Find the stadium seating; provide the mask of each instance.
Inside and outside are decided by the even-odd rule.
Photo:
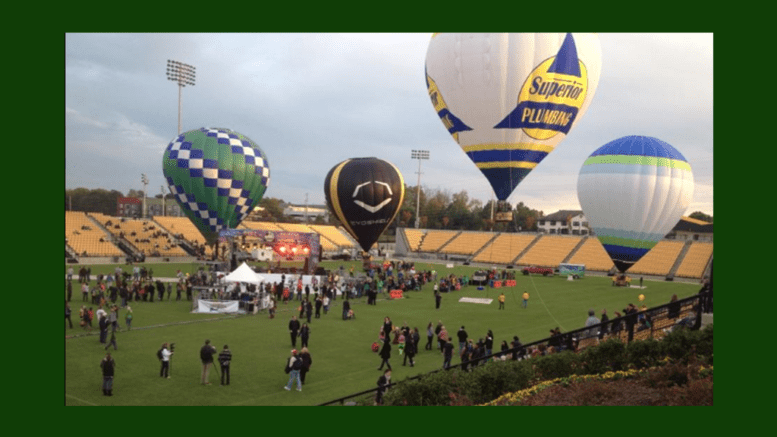
[[[312,225],[308,226],[314,231],[317,232],[340,248],[343,249],[350,249],[355,247],[353,242],[342,228],[329,225]]]
[[[664,276],[668,274],[678,257],[683,248],[684,242],[680,241],[663,240],[658,243],[627,271],[632,275],[651,275]]]
[[[178,237],[202,247],[204,246],[205,255],[209,257],[212,256],[213,252],[212,248],[206,244],[206,241],[197,227],[191,223],[190,219],[186,217],[155,216],[153,220],[170,233]]]
[[[437,252],[441,247],[458,233],[458,231],[429,230],[419,248],[419,252]]]
[[[142,253],[146,256],[181,257],[189,255],[170,238],[167,231],[150,219],[131,219],[111,217],[100,214],[95,216],[108,231],[115,237],[120,238],[122,237],[127,241],[133,245]]]
[[[403,231],[404,231],[409,248],[410,251],[418,251],[420,247],[421,242],[425,234],[425,231],[417,229],[408,228],[404,228]]]
[[[609,271],[614,265],[610,257],[598,239],[594,237],[589,237],[572,257],[568,262],[572,264],[584,264],[587,271]]]
[[[524,234],[502,233],[496,239],[473,258],[474,262],[486,263],[509,264],[536,238],[536,234]]]
[[[538,242],[533,245],[521,258],[517,260],[517,264],[550,267],[557,267],[580,242],[582,237],[572,236],[568,237],[564,236],[543,235]]]
[[[120,249],[110,242],[107,234],[88,218],[85,212],[66,211],[65,224],[65,237],[68,245],[80,256],[122,256],[126,255]]]
[[[686,253],[682,262],[676,272],[676,276],[690,278],[701,278],[703,275],[713,253],[713,243],[693,242]]]
[[[466,231],[458,235],[453,240],[440,250],[440,253],[453,254],[472,255],[485,245],[485,244],[496,235],[490,232],[472,232]]]

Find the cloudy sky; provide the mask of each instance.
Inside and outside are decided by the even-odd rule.
[[[486,202],[493,197],[491,186],[443,127],[430,102],[425,85],[424,64],[431,33],[354,34],[70,34],[65,39],[66,188],[102,188],[126,193],[131,189],[142,190],[141,173],[149,176],[148,195],[158,195],[165,184],[161,160],[165,147],[178,133],[178,85],[165,77],[168,58],[196,66],[196,86],[183,88],[182,131],[208,127],[225,127],[244,134],[262,147],[270,162],[271,180],[266,196],[296,203],[325,204],[323,181],[329,169],[346,158],[374,156],[395,163],[410,186],[417,183],[418,161],[410,159],[412,149],[430,150],[430,160],[422,162],[421,186],[455,193],[465,189],[470,197]],[[713,215],[713,34],[624,34],[604,33],[600,34],[603,72],[592,104],[570,134],[516,189],[508,200],[550,213],[560,209],[581,209],[576,194],[577,175],[587,155],[608,142],[627,135],[651,135],[676,147],[690,162],[695,178],[694,198],[685,214],[698,210]]]

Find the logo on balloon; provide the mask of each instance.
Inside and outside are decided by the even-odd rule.
[[[530,137],[540,140],[546,140],[560,133],[568,134],[585,100],[588,86],[587,67],[578,59],[577,50],[572,35],[568,33],[556,56],[547,59],[534,69],[525,81],[518,98],[516,108],[494,128],[522,129]]]
[[[370,181],[372,182],[367,182],[357,185],[352,197],[355,199],[354,203],[359,206],[371,213],[375,213],[381,210],[381,209],[392,201],[392,196],[385,199],[377,205],[372,206],[362,201],[357,199],[362,187],[373,184],[378,184],[385,187],[388,192],[389,196],[393,195],[390,185],[387,183],[379,181]]]

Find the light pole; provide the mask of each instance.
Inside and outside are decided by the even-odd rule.
[[[418,174],[418,178],[416,198],[416,209],[415,228],[418,229],[420,221],[420,191],[421,169],[421,161],[429,159],[429,150],[411,150],[411,159],[418,159],[419,166],[417,174]]]
[[[165,201],[165,195],[166,197],[165,188],[163,184],[161,187],[160,185],[162,197],[162,216],[166,216]]]
[[[182,88],[187,85],[194,86],[195,84],[195,67],[193,66],[176,61],[168,60],[167,63],[167,78],[172,81],[177,82],[179,87],[178,102],[178,134],[180,134],[182,130],[181,115],[181,104]]]
[[[141,180],[142,182],[144,187],[143,192],[143,202],[141,215],[145,220],[146,216],[146,194],[147,188],[146,188],[149,182],[148,177],[144,174],[142,174]]]

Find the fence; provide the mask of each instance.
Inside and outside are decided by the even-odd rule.
[[[521,354],[518,359],[530,359],[533,352],[553,348],[551,352],[571,351],[578,352],[604,341],[615,338],[628,342],[650,338],[659,339],[675,328],[699,329],[701,325],[701,316],[706,304],[700,294],[660,306],[629,314],[598,324],[559,334],[505,351],[500,351],[474,360],[452,365],[447,369],[441,369],[408,378],[400,382],[390,384],[389,388],[407,381],[422,378],[440,371],[448,370],[464,366],[473,367],[480,363],[485,363],[491,359],[498,359],[503,355]],[[376,387],[323,403],[318,406],[343,405],[348,400],[375,393],[379,389]]]

